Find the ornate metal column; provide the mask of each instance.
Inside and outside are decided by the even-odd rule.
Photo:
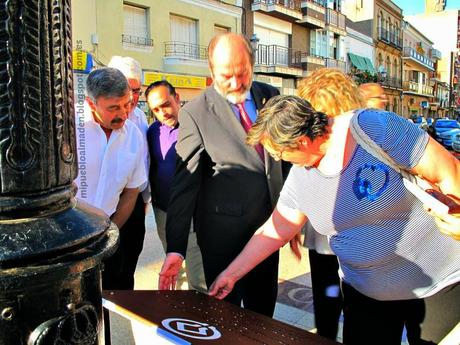
[[[72,101],[71,28],[70,0],[0,0],[0,344],[26,344],[31,345],[54,344],[103,344],[100,274],[100,261],[112,251],[117,240],[117,231],[102,212],[75,200],[75,187],[72,183],[77,173],[74,114]]]

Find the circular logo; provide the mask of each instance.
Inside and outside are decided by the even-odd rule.
[[[196,339],[207,340],[214,340],[220,338],[221,334],[216,327],[207,324],[187,319],[175,318],[169,318],[162,321],[162,325],[168,330],[179,335],[188,337]]]

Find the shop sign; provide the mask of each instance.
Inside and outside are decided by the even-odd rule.
[[[165,80],[167,81],[176,88],[205,89],[207,85],[206,81],[206,77],[179,75],[163,73],[153,72],[144,72],[144,78],[143,85],[149,85],[154,82],[161,80]]]
[[[93,66],[93,60],[91,54],[81,50],[74,50],[72,56],[72,67],[74,71],[82,73],[90,73],[91,70]]]

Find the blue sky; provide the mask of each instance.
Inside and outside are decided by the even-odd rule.
[[[407,16],[424,12],[425,5],[425,1],[423,0],[392,0],[396,5],[403,9],[403,15]],[[460,9],[460,0],[447,0],[446,10],[447,9]]]

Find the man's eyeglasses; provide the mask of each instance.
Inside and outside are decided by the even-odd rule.
[[[134,94],[136,94],[140,96],[142,95],[142,90],[141,88],[137,88],[135,89],[131,89],[131,92]]]

